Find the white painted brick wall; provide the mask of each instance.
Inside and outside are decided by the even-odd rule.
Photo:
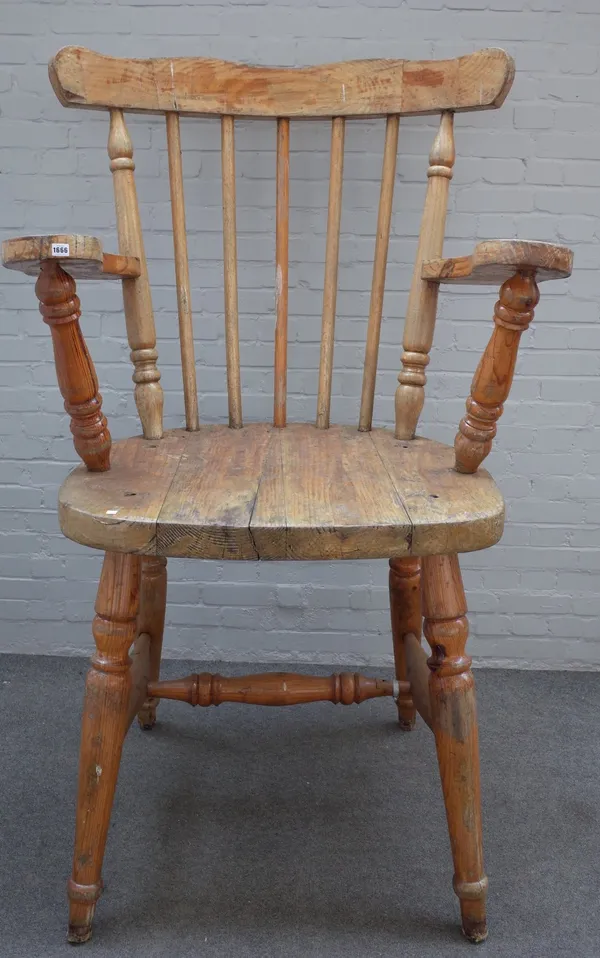
[[[537,238],[574,247],[576,270],[570,282],[545,285],[534,328],[524,337],[514,386],[489,463],[508,499],[508,525],[500,546],[463,559],[473,630],[472,651],[481,661],[543,667],[600,666],[600,417],[599,228],[600,220],[600,10],[596,0],[301,0],[196,3],[77,0],[5,3],[0,8],[0,104],[1,224],[3,236],[60,230],[96,234],[116,251],[114,213],[106,153],[107,122],[102,114],[63,110],[47,81],[46,61],[63,44],[83,44],[115,55],[208,55],[266,63],[300,64],[356,57],[447,57],[498,44],[516,58],[518,76],[502,110],[456,119],[457,165],[452,187],[446,251],[467,253],[475,240],[499,237]],[[37,312],[32,280],[1,270],[0,367],[0,649],[28,652],[86,651],[100,556],[60,537],[55,510],[57,487],[75,458],[54,375],[49,336]],[[369,662],[390,660],[385,562],[228,564],[171,561],[167,653],[179,656]],[[238,146],[240,297],[245,413],[250,420],[271,415],[274,257],[274,123],[240,123]],[[329,131],[325,125],[299,123],[292,126],[290,412],[295,420],[314,416],[326,214]],[[382,121],[351,123],[348,133],[333,414],[340,421],[357,417],[383,135]],[[221,267],[219,135],[215,122],[187,120],[183,125],[188,219],[202,416],[213,421],[225,415]],[[131,120],[155,304],[168,427],[182,424],[164,127],[159,118]],[[391,424],[402,324],[424,190],[424,175],[434,124],[424,118],[401,123],[399,167],[375,413],[378,424]],[[478,356],[490,334],[494,292],[458,289],[442,295],[422,432],[451,443]],[[137,431],[118,286],[81,283],[83,326],[99,373],[107,414],[115,438]]]

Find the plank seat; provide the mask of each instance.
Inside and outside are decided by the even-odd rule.
[[[154,443],[135,437],[113,443],[110,471],[96,474],[78,466],[64,482],[59,495],[61,527],[66,536],[83,544],[104,550],[211,559],[316,559],[383,558],[471,551],[491,546],[501,537],[505,510],[501,494],[485,469],[468,476],[454,470],[454,448],[421,437],[409,442],[395,439],[391,431],[380,429],[362,433],[351,427],[333,426],[324,431],[309,424],[289,424],[285,430],[257,422],[235,431],[224,425],[201,426],[198,431],[172,430]]]

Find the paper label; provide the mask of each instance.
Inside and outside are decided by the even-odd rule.
[[[70,249],[68,244],[62,243],[52,243],[51,250],[51,255],[54,257],[68,257],[70,254]]]

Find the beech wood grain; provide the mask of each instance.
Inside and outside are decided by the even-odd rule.
[[[433,61],[383,60],[359,60],[302,68],[252,66],[210,58],[159,58],[142,60],[109,57],[81,47],[63,47],[49,63],[49,76],[57,97],[64,106],[96,109],[117,108],[132,111],[275,117],[307,117],[435,113],[444,110],[456,111],[494,109],[502,104],[513,82],[514,62],[503,50],[491,48],[454,59]]]
[[[274,367],[274,426],[281,427],[286,426],[287,386],[288,319],[289,251],[289,185],[290,163],[290,126],[288,118],[280,117],[277,121],[276,172],[276,269],[275,292],[276,317]]]
[[[440,125],[429,155],[428,181],[413,273],[406,311],[403,338],[402,368],[398,376],[398,385],[395,396],[395,434],[398,439],[412,439],[415,434],[425,398],[424,387],[426,383],[425,369],[429,362],[429,353],[432,346],[437,312],[438,285],[425,282],[422,276],[422,262],[442,255],[450,183],[455,159],[455,150],[452,112],[443,112],[440,118]]]
[[[121,109],[111,109],[107,149],[113,182],[117,228],[120,254],[138,257],[140,264],[140,274],[135,278],[123,278],[123,301],[128,342],[131,350],[130,357],[134,367],[135,400],[144,435],[148,439],[159,439],[162,434],[163,395],[157,363],[156,335],[152,302],[134,173],[133,145]]]
[[[179,116],[175,113],[166,113],[166,125],[173,234],[174,254],[183,385],[186,428],[192,431],[198,429],[199,421],[195,358],[187,240]]]

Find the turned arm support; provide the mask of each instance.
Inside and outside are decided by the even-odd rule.
[[[520,338],[533,319],[535,308],[539,300],[538,281],[570,276],[573,256],[571,250],[550,244],[512,241],[498,241],[479,244],[470,256],[427,261],[423,266],[423,278],[433,283],[464,283],[474,285],[486,285],[501,282],[499,299],[494,308],[494,330],[476,371],[466,405],[467,412],[461,421],[455,441],[455,469],[462,473],[474,473],[490,451],[497,429],[496,424],[501,415],[512,384]]]
[[[2,251],[3,265],[38,277],[35,288],[40,304],[40,311],[51,332],[58,383],[70,420],[75,448],[89,470],[101,472],[109,469],[111,440],[99,393],[97,376],[79,324],[80,306],[73,274],[83,278],[124,277],[139,275],[140,263],[133,257],[105,254],[96,238],[61,234],[41,237],[27,237],[4,241]]]

